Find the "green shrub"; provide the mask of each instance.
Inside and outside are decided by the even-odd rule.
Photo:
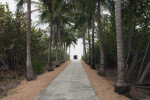
[[[70,56],[71,55],[67,54],[67,60],[70,60]]]
[[[39,74],[43,72],[43,64],[37,60],[34,60],[33,62],[33,66],[32,64],[34,72],[37,74]]]

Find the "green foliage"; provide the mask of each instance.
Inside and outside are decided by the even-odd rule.
[[[38,74],[43,72],[43,64],[37,60],[34,60],[32,63],[32,65],[34,72]]]
[[[126,0],[129,2],[123,2],[122,5],[122,29],[124,46],[123,51],[124,51],[125,65],[125,69],[127,73],[130,70],[132,70],[131,77],[130,77],[132,81],[136,81],[137,76],[139,73],[141,67],[141,72],[144,70],[147,64],[150,59],[149,47],[147,49],[147,47],[150,36],[150,29],[149,24],[150,26],[150,19],[149,21],[150,15],[149,17],[150,13],[149,1],[147,0],[139,0],[135,1],[131,0]],[[114,7],[112,6],[110,7],[106,7],[109,11],[110,15],[104,14],[102,14],[102,20],[101,18],[102,24],[101,28],[102,30],[103,38],[103,42],[105,57],[105,66],[110,68],[111,67],[117,67],[117,55],[116,36],[116,32],[115,21],[114,10],[109,8]],[[95,43],[95,63],[98,63],[99,65],[100,59],[99,42],[97,41]],[[146,49],[149,51],[145,54],[146,50]],[[109,3],[107,3],[107,5],[112,5]],[[89,57],[89,51],[88,53],[88,59]],[[98,38],[99,37],[96,37],[96,41]],[[142,62],[143,60],[143,64],[142,66]],[[145,59],[142,58],[146,57],[145,58]],[[130,68],[133,67],[133,69]]]
[[[23,12],[17,12],[17,13],[13,15],[12,12],[9,11],[9,9],[8,5],[1,5],[0,3],[0,15],[1,13],[0,20],[0,58],[1,58],[0,62],[0,66],[5,65],[9,66],[9,70],[15,70],[19,68],[20,65],[21,67],[21,68],[25,69],[26,55],[26,34],[27,26],[26,19],[27,19],[24,15],[23,17]],[[32,59],[33,61],[39,59],[37,60],[43,63],[46,62],[47,65],[47,53],[45,52],[47,48],[47,39],[44,39],[49,37],[43,37],[43,35],[42,30],[36,28],[32,26],[31,31],[31,45]]]
[[[71,55],[67,54],[67,60],[70,60],[70,56]]]
[[[96,41],[94,44],[94,48],[95,46],[94,50],[95,54],[94,52],[95,56],[94,54],[95,58],[95,63],[99,64],[100,60],[100,51],[99,53],[100,50],[99,45],[99,41]]]

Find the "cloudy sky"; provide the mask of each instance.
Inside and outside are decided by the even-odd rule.
[[[81,59],[81,57],[83,54],[83,45],[82,41],[84,41],[82,39],[78,39],[77,46],[76,44],[74,48],[73,44],[71,47],[70,54],[72,60],[74,55],[78,55],[78,58]],[[10,9],[14,14],[16,10],[16,4],[15,0],[0,0],[0,3],[5,4],[6,4],[7,1],[8,4]],[[39,20],[37,19],[39,18],[36,16],[40,14],[38,12],[34,12],[33,14],[32,12],[32,23],[35,24],[37,23],[35,22]],[[47,25],[41,25],[39,26],[36,27],[39,28],[46,29]],[[37,8],[33,6],[32,7],[31,9],[34,10]],[[25,7],[24,9],[26,10],[28,8]],[[33,1],[37,1],[39,0],[35,0]]]

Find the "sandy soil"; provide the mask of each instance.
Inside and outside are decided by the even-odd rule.
[[[95,91],[97,95],[100,100],[130,100],[130,99],[124,96],[118,94],[114,92],[114,87],[115,83],[105,78],[107,77],[102,77],[98,75],[97,76],[97,72],[96,70],[92,70],[89,65],[86,64],[82,61],[81,61],[84,68],[88,76],[91,83],[92,84]]]
[[[48,84],[54,79],[56,79],[54,78],[58,76],[57,75],[65,69],[71,61],[69,61],[65,63],[64,64],[57,68],[52,72],[47,72],[43,74],[38,76],[36,80],[27,82],[26,80],[21,81],[21,84],[17,86],[17,87],[10,91],[10,96],[4,98],[1,100],[31,100],[40,93],[40,91],[47,87]]]

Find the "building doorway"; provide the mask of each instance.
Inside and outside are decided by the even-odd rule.
[[[76,55],[74,55],[74,59],[78,59],[78,56]]]

